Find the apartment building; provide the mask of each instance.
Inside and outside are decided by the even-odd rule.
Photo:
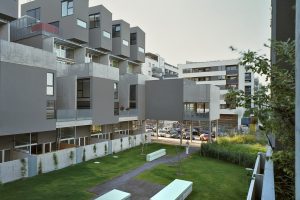
[[[149,53],[146,53],[145,63],[142,66],[142,73],[146,75],[151,76],[158,78],[165,78],[163,79],[170,78],[178,78],[179,71],[178,67],[165,62],[165,59],[158,54],[156,54],[148,52]]]
[[[1,157],[0,162],[14,159],[13,151],[22,151],[32,154],[40,154],[74,146],[82,146],[103,140],[121,137],[120,134],[135,134],[142,131],[145,118],[145,107],[143,102],[145,98],[145,81],[152,78],[140,74],[141,64],[144,60],[145,34],[139,27],[130,28],[130,25],[122,20],[112,21],[112,13],[103,6],[88,7],[88,1],[73,0],[59,1],[35,0],[21,5],[21,18],[17,19],[18,7],[17,1],[1,1],[0,49],[1,53],[1,96],[0,153]]]
[[[229,88],[232,88],[244,91],[246,95],[254,95],[254,76],[252,72],[246,71],[244,66],[239,65],[239,60],[225,60],[221,61],[199,62],[188,62],[185,64],[180,64],[179,67],[182,71],[179,77],[186,79],[194,81],[198,84],[211,84],[220,87],[220,100],[219,105],[220,109],[219,130],[223,132],[227,130],[239,129],[241,125],[241,120],[243,117],[245,109],[243,108],[239,108],[231,109],[232,107],[225,102],[225,95],[228,91]]]
[[[136,135],[144,132],[146,119],[161,120],[160,115],[148,111],[155,105],[151,104],[151,100],[164,107],[162,102],[153,101],[152,84],[157,78],[142,73],[145,60],[145,34],[140,27],[132,27],[123,20],[112,20],[112,13],[103,6],[88,7],[88,1],[76,0],[34,0],[21,5],[21,17],[17,19],[18,8],[17,1],[10,1],[0,0],[1,4],[0,25],[0,148],[0,163],[20,158],[20,154],[43,154],[63,149],[84,146],[110,140],[121,138],[125,135]],[[178,79],[157,83],[169,86],[165,89],[172,91],[176,94],[178,83],[181,87],[180,102],[180,108],[190,112],[190,116],[184,115],[177,119],[195,121],[211,119],[206,112],[213,109],[206,104],[213,100],[209,97],[200,102],[198,97],[209,95],[205,91],[214,89],[210,87],[202,89],[192,82]],[[163,62],[164,76],[177,75],[176,67]],[[198,94],[197,99],[187,99],[192,94]],[[200,113],[203,106],[206,113]],[[177,83],[169,85],[173,80]],[[148,82],[151,87],[146,88]],[[217,113],[214,118],[219,118]]]

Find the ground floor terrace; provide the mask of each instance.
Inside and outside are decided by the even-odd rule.
[[[191,150],[192,154],[186,155],[183,147],[173,146],[161,144],[148,144],[138,146],[121,152],[101,157],[65,168],[33,177],[20,180],[10,183],[0,185],[0,196],[2,200],[9,199],[28,199],[32,200],[37,199],[93,199],[102,194],[114,188],[132,193],[132,199],[148,199],[176,178],[181,179],[188,180],[193,182],[193,190],[187,199],[222,199],[224,200],[245,199],[249,181],[244,168],[231,164],[209,158],[201,157],[198,148]],[[163,148],[167,150],[167,155],[151,162],[146,162],[146,154]]]
[[[117,124],[97,125],[86,125],[76,126],[60,127],[55,130],[43,132],[23,133],[19,134],[9,135],[0,136],[0,163],[2,163],[22,158],[21,154],[26,153],[24,154],[37,155],[44,154],[70,148],[81,147],[102,142],[116,139],[121,138],[125,136],[134,135],[145,133],[145,122],[136,120],[137,121],[129,121],[121,122]]]

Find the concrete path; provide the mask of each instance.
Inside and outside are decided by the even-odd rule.
[[[151,162],[148,162],[138,168],[128,172],[122,175],[90,189],[88,191],[100,196],[108,192],[113,189],[118,189],[127,192],[131,193],[132,197],[131,199],[136,200],[144,200],[148,199],[161,190],[165,186],[154,184],[147,182],[134,179],[135,176],[160,164],[168,163],[175,164],[179,159],[181,160],[189,156],[183,153],[178,156],[165,156]],[[190,147],[190,153],[196,152],[200,148]]]

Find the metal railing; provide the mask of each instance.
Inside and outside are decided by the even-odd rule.
[[[119,115],[119,117],[133,117],[138,115],[138,109],[130,109],[128,110],[120,110]]]
[[[12,22],[11,23],[11,41],[15,41],[19,40],[38,35],[42,34],[51,37],[59,35],[60,31],[57,27],[49,24],[40,22],[39,20],[29,16],[24,16]]]
[[[188,120],[197,120],[208,119],[209,117],[209,112],[203,113],[198,113],[194,111],[185,111],[184,114],[184,118]]]
[[[92,118],[91,114],[91,110],[89,109],[75,109],[73,110],[57,110],[57,121],[60,122],[74,121],[87,120],[91,120]]]
[[[269,145],[267,148],[267,152],[265,154],[263,153],[258,153],[258,154],[253,171],[253,172],[250,184],[247,197],[247,200],[275,200],[275,191],[273,162],[271,158],[272,154],[272,149]]]

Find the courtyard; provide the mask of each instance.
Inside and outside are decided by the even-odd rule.
[[[122,152],[75,165],[70,167],[34,177],[21,180],[6,184],[0,185],[0,192],[1,200],[10,199],[67,199],[92,199],[114,188],[126,190],[133,193],[132,199],[148,199],[176,178],[193,181],[193,191],[187,199],[242,199],[246,197],[249,182],[244,168],[239,166],[208,158],[201,157],[198,149],[192,149],[193,154],[185,155],[183,147],[179,147],[160,144],[149,144],[142,149],[140,146]],[[152,162],[146,163],[145,158],[146,154],[162,148],[167,149],[167,155]]]

